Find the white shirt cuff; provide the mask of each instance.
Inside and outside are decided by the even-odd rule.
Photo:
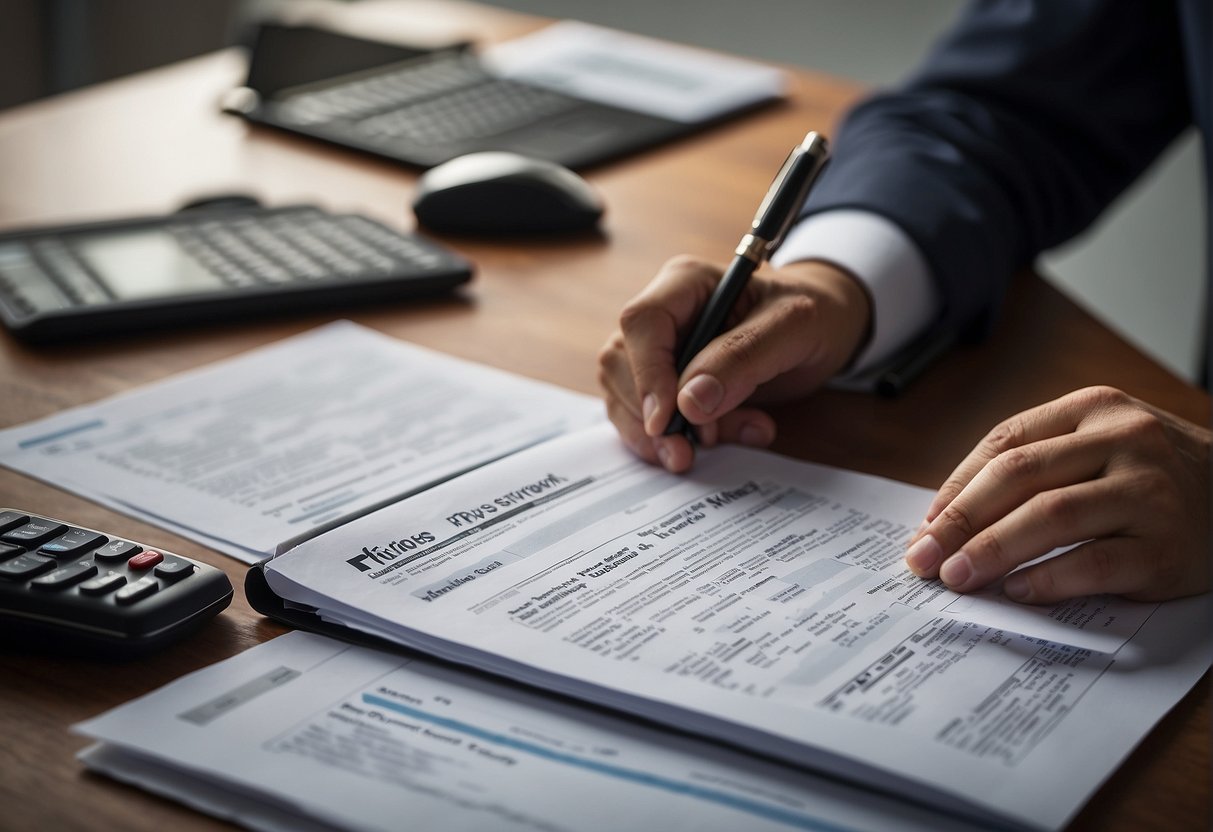
[[[934,320],[943,305],[924,257],[913,242],[900,227],[880,215],[860,210],[840,209],[813,215],[795,225],[770,261],[775,267],[806,260],[826,261],[852,274],[864,285],[871,299],[873,316],[870,340],[842,378],[859,377],[872,368],[879,366],[910,344]]]

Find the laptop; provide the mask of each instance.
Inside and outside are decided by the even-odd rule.
[[[489,150],[510,151],[551,161],[576,169],[585,168],[690,134],[736,114],[779,98],[775,89],[728,103],[707,115],[669,117],[644,108],[591,99],[575,92],[506,75],[464,43],[437,49],[422,49],[368,40],[311,27],[264,24],[255,35],[246,84],[225,98],[224,109],[253,122],[332,143],[425,169],[466,153]],[[651,87],[656,75],[638,80]],[[602,64],[589,70],[602,77]]]

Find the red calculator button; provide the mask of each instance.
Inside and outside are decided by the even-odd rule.
[[[150,568],[163,561],[164,557],[162,553],[154,550],[146,550],[141,553],[133,556],[127,561],[128,567],[133,570],[142,570]]]

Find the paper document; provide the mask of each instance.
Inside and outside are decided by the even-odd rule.
[[[1007,603],[997,595],[961,596],[909,574],[902,563],[904,545],[930,500],[930,491],[733,446],[706,450],[689,476],[673,476],[628,455],[608,426],[551,440],[316,538],[264,565],[268,583],[282,598],[317,609],[319,616],[453,660],[904,794],[925,796],[952,811],[1037,828],[1059,828],[1209,665],[1211,631],[1206,598],[1156,605],[1093,597],[1042,609]]]
[[[178,532],[252,563],[320,530],[475,466],[582,425],[603,420],[599,400],[414,346],[348,322],[338,322],[212,365],[0,433],[0,463]]]
[[[574,21],[559,21],[529,35],[492,45],[481,54],[484,64],[497,75],[547,87],[585,99],[683,122],[700,123],[744,107],[783,96],[787,82],[784,73],[776,68],[730,56]]]
[[[846,830],[948,832],[971,828],[927,810],[712,745],[491,682],[445,667],[301,633],[289,633],[75,727],[103,743],[81,754],[89,767],[255,829],[279,832],[336,828],[355,830],[575,830],[585,832],[652,829],[723,832],[794,829],[839,832]]]

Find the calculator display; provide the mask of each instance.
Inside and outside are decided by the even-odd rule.
[[[222,289],[227,285],[214,273],[188,254],[170,233],[156,228],[115,233],[78,235],[71,240],[70,247],[116,299],[136,299]]]

